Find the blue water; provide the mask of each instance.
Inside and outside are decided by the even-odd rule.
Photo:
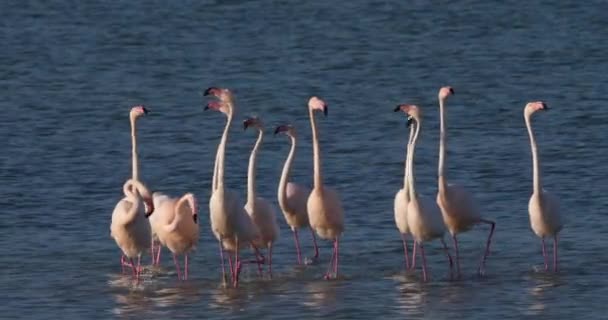
[[[9,319],[206,318],[321,318],[366,319],[374,317],[448,319],[603,318],[601,308],[608,303],[606,240],[607,195],[606,139],[608,75],[606,1],[485,2],[472,1],[350,1],[346,3],[323,1],[289,2],[283,1],[103,1],[1,2],[0,7],[0,135],[3,139],[0,155],[0,266],[0,316]],[[241,288],[225,289],[221,285],[217,244],[210,231],[207,208],[215,150],[225,121],[218,113],[204,112],[202,92],[208,85],[232,88],[240,109],[237,120],[253,114],[263,118],[269,131],[277,124],[290,122],[299,130],[300,142],[292,179],[311,184],[312,158],[306,100],[314,93],[329,103],[329,117],[319,119],[325,181],[340,192],[345,209],[346,226],[341,249],[341,279],[328,282],[321,279],[331,252],[329,243],[322,243],[320,264],[297,269],[291,234],[280,214],[282,234],[275,250],[275,279],[259,280],[253,268],[245,269]],[[400,240],[393,221],[393,198],[402,181],[406,135],[405,116],[391,112],[397,103],[418,103],[425,117],[416,155],[417,189],[427,196],[435,195],[438,145],[437,89],[450,84],[457,92],[448,102],[448,177],[474,192],[485,217],[498,223],[485,278],[474,274],[488,230],[481,226],[460,237],[463,279],[451,282],[439,243],[426,245],[432,282],[422,284],[419,272],[405,274]],[[108,232],[112,209],[121,195],[122,184],[130,175],[129,108],[141,102],[150,108],[151,114],[139,121],[140,175],[149,188],[176,195],[194,191],[201,203],[201,236],[198,249],[191,257],[191,280],[179,284],[167,250],[162,255],[163,268],[136,285],[120,274],[119,251]],[[522,115],[525,102],[544,99],[553,110],[534,117],[545,187],[560,198],[565,226],[560,236],[560,272],[556,275],[541,271],[540,241],[530,230],[526,206],[531,192],[531,157]],[[289,147],[286,138],[268,135],[259,158],[258,188],[261,195],[274,201],[280,170]],[[245,196],[246,163],[256,135],[234,125],[227,151],[228,185]],[[308,231],[301,234],[306,254],[312,253]]]

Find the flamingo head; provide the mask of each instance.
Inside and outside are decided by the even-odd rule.
[[[408,115],[408,120],[407,124],[409,128],[413,121],[417,121],[420,117],[420,110],[418,106],[414,105],[404,104],[400,104],[395,107],[394,112],[402,111]]]
[[[243,122],[244,130],[245,130],[250,127],[254,127],[259,130],[262,130],[263,128],[263,124],[260,118],[253,116],[255,117],[250,117],[243,121],[245,122]]]
[[[284,124],[286,125],[281,125],[277,126],[274,132],[275,135],[280,133],[284,133],[289,136],[291,137],[295,137],[296,136],[296,132],[295,127],[289,124]]]
[[[141,105],[137,105],[133,107],[132,107],[130,111],[130,117],[133,119],[135,119],[141,116],[147,115],[149,111],[148,110],[145,106]]]
[[[440,100],[444,100],[449,96],[455,94],[455,93],[453,88],[449,86],[445,86],[439,89],[438,97]]]
[[[219,99],[219,101],[211,101],[205,106],[205,110],[210,109],[222,112],[222,113],[227,114],[232,111],[232,108],[234,100],[233,96],[230,90],[225,88],[211,87],[204,90],[204,96],[213,96]]]
[[[190,208],[191,206],[192,217],[195,223],[198,223],[198,203],[195,196],[191,193],[187,193],[186,195]]]
[[[525,115],[529,116],[530,115],[537,111],[545,111],[549,109],[548,105],[545,102],[541,101],[533,101],[535,102],[530,102],[526,104],[524,111]]]
[[[311,111],[319,110],[323,111],[324,115],[327,116],[328,112],[328,106],[324,101],[319,98],[315,96],[313,96],[309,99],[308,106]]]
[[[149,215],[152,215],[155,209],[153,199],[150,197],[144,197],[143,199],[145,210],[146,219],[147,218],[151,216]]]

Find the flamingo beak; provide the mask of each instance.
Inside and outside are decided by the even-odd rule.
[[[217,96],[217,91],[220,90],[216,87],[210,87],[205,90],[203,95],[205,96],[212,95]]]
[[[155,209],[154,206],[154,204],[151,198],[146,198],[145,197],[144,202],[146,209],[146,218],[149,218],[153,213]]]
[[[455,94],[455,92],[453,88],[450,88],[450,92],[451,94]]]
[[[244,130],[245,130],[250,126],[252,125],[253,121],[252,119],[246,119],[243,123]]]
[[[394,109],[394,110],[392,111],[397,112],[401,110],[401,106],[399,105],[397,105]]]
[[[275,135],[279,133],[287,131],[288,129],[286,125],[279,125],[281,126],[277,126],[274,132],[274,136]]]
[[[327,117],[328,113],[328,107],[326,104],[323,109],[324,116]]]

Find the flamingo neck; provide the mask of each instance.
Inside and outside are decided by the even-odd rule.
[[[217,169],[217,177],[216,188],[223,188],[224,184],[224,177],[225,155],[225,148],[228,138],[229,131],[233,118],[233,113],[231,108],[227,116],[227,120],[218,150],[218,154],[217,155],[216,160],[219,158]]]
[[[413,125],[410,127],[408,141],[406,148],[406,157],[405,161],[404,178],[404,185],[403,187],[406,194],[406,199],[409,199],[409,187],[408,183],[409,175],[409,160],[408,162],[410,151],[410,145],[412,142],[415,128]]]
[[[138,163],[137,145],[136,132],[136,122],[134,117],[130,117],[131,129],[132,151],[132,179],[137,180],[139,180]]]
[[[259,128],[259,132],[257,140],[252,150],[249,161],[248,170],[248,182],[247,203],[253,204],[256,198],[256,168],[257,154],[260,146],[263,140],[263,130]]]
[[[414,170],[414,159],[415,149],[420,129],[420,119],[415,119],[416,130],[409,148],[408,156],[408,160],[409,164],[408,163],[409,177],[408,181],[409,189],[409,193],[410,201],[416,201],[415,179]]]
[[[446,158],[446,120],[444,104],[445,104],[445,99],[439,99],[440,109],[440,141],[439,154],[438,175],[439,191],[441,192],[446,189],[447,185],[446,178],[445,166]]]
[[[291,147],[288,155],[284,164],[279,184],[278,193],[278,201],[281,208],[286,208],[287,198],[286,189],[293,160],[295,154],[296,142],[296,138],[291,136],[290,135],[291,143]]]
[[[320,156],[320,148],[318,138],[318,134],[315,117],[312,109],[309,109],[309,114],[311,125],[313,140],[313,150],[314,172],[314,189],[321,189],[323,182],[321,170],[322,170],[321,165],[322,167]]]
[[[534,133],[531,124],[530,115],[526,114],[524,118],[528,132],[531,146],[532,157],[533,161],[533,190],[535,194],[541,194],[542,187],[541,183],[540,170],[540,160],[538,154],[537,145]]]

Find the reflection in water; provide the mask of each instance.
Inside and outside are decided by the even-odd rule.
[[[242,286],[239,288],[226,287],[222,284],[218,284],[215,288],[212,289],[209,302],[209,306],[213,308],[227,308],[236,311],[243,309],[247,304],[250,299],[250,294],[246,287]]]
[[[339,280],[330,281],[320,280],[314,280],[304,285],[304,289],[306,293],[304,297],[302,297],[302,304],[309,307],[317,309],[321,309],[325,307],[335,306],[336,300],[336,290],[340,283]]]
[[[547,289],[552,290],[552,288],[560,285],[559,276],[554,274],[546,273],[533,273],[531,278],[531,282],[532,286],[528,290],[531,297],[530,304],[525,312],[526,314],[535,315],[541,315],[545,312],[547,307],[545,303],[546,298],[545,296],[545,292]]]
[[[393,279],[399,283],[395,287],[399,294],[395,295],[395,305],[398,312],[404,315],[418,317],[424,315],[424,307],[426,304],[428,293],[428,289],[426,285],[420,281],[416,280],[410,276],[402,275],[393,277]]]

